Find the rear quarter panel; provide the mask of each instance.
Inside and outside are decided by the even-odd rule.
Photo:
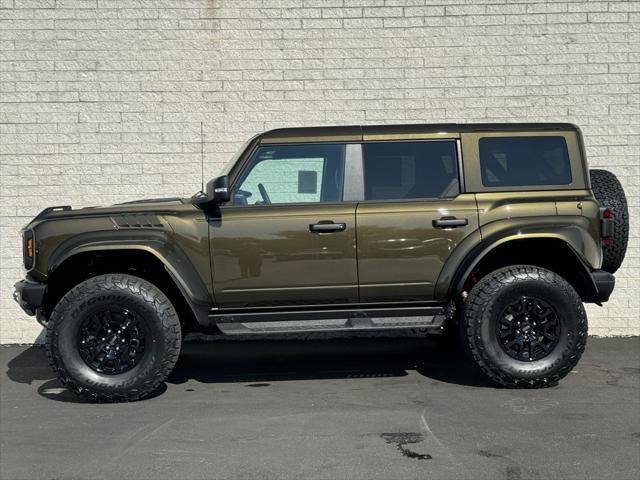
[[[483,242],[493,238],[502,242],[510,235],[516,238],[545,236],[565,240],[591,269],[598,269],[601,264],[601,250],[599,234],[599,210],[590,188],[589,174],[580,129],[574,127],[560,130],[553,129],[536,131],[494,131],[462,133],[461,138],[466,190],[476,194],[480,229]],[[565,139],[571,170],[571,183],[563,186],[548,185],[486,187],[482,182],[479,153],[479,139],[489,137],[515,137],[519,136],[529,137],[544,136],[561,136]]]
[[[580,130],[576,127],[565,130],[462,132],[461,138],[466,191],[474,193],[477,201],[479,232],[465,239],[456,249],[445,266],[436,286],[436,297],[444,298],[462,271],[469,273],[482,257],[499,245],[520,239],[551,238],[562,240],[575,252],[588,269],[594,270],[600,268],[602,260],[600,240],[599,208],[590,189],[589,175]],[[479,156],[479,139],[485,137],[509,137],[514,136],[561,136],[565,139],[571,167],[572,183],[562,187],[550,185],[525,187],[519,186],[487,187],[482,184]]]
[[[497,245],[509,240],[525,238],[556,238],[567,242],[586,264],[593,269],[599,268],[601,261],[601,252],[598,228],[592,216],[582,214],[586,205],[590,210],[593,200],[590,192],[586,190],[579,191],[561,190],[559,191],[495,193],[480,193],[476,194],[480,227],[483,241]]]

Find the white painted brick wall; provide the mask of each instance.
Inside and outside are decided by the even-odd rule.
[[[57,204],[90,205],[118,202],[148,196],[189,195],[200,187],[199,121],[206,123],[206,177],[211,177],[249,135],[271,128],[285,126],[394,122],[574,121],[584,129],[590,164],[612,170],[622,180],[631,206],[632,230],[627,260],[617,276],[618,288],[605,308],[588,307],[592,334],[640,334],[639,246],[640,110],[640,1],[459,0],[0,0],[0,242],[0,343],[31,342],[41,333],[36,323],[21,313],[11,299],[12,283],[22,276],[18,229],[44,207]]]

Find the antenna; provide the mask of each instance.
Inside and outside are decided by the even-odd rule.
[[[203,123],[201,120],[200,125],[200,135],[201,157],[201,190],[204,194],[204,149],[203,128]]]

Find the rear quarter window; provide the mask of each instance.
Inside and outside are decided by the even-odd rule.
[[[487,187],[528,186],[567,185],[572,182],[571,168],[567,146],[564,136],[534,136],[530,137],[520,136],[518,137],[487,137],[479,139],[479,152],[482,184]]]

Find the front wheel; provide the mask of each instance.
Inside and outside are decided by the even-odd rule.
[[[49,361],[60,380],[70,391],[95,401],[116,402],[137,400],[156,390],[173,369],[178,358],[181,344],[181,330],[178,316],[172,304],[162,291],[144,279],[125,274],[108,274],[90,278],[71,289],[54,308],[47,326],[46,344]]]
[[[576,365],[584,350],[587,338],[587,318],[581,299],[569,283],[554,272],[535,266],[518,265],[502,268],[487,275],[476,284],[467,297],[461,325],[463,337],[468,351],[481,370],[495,382],[508,387],[536,388],[556,385]]]

